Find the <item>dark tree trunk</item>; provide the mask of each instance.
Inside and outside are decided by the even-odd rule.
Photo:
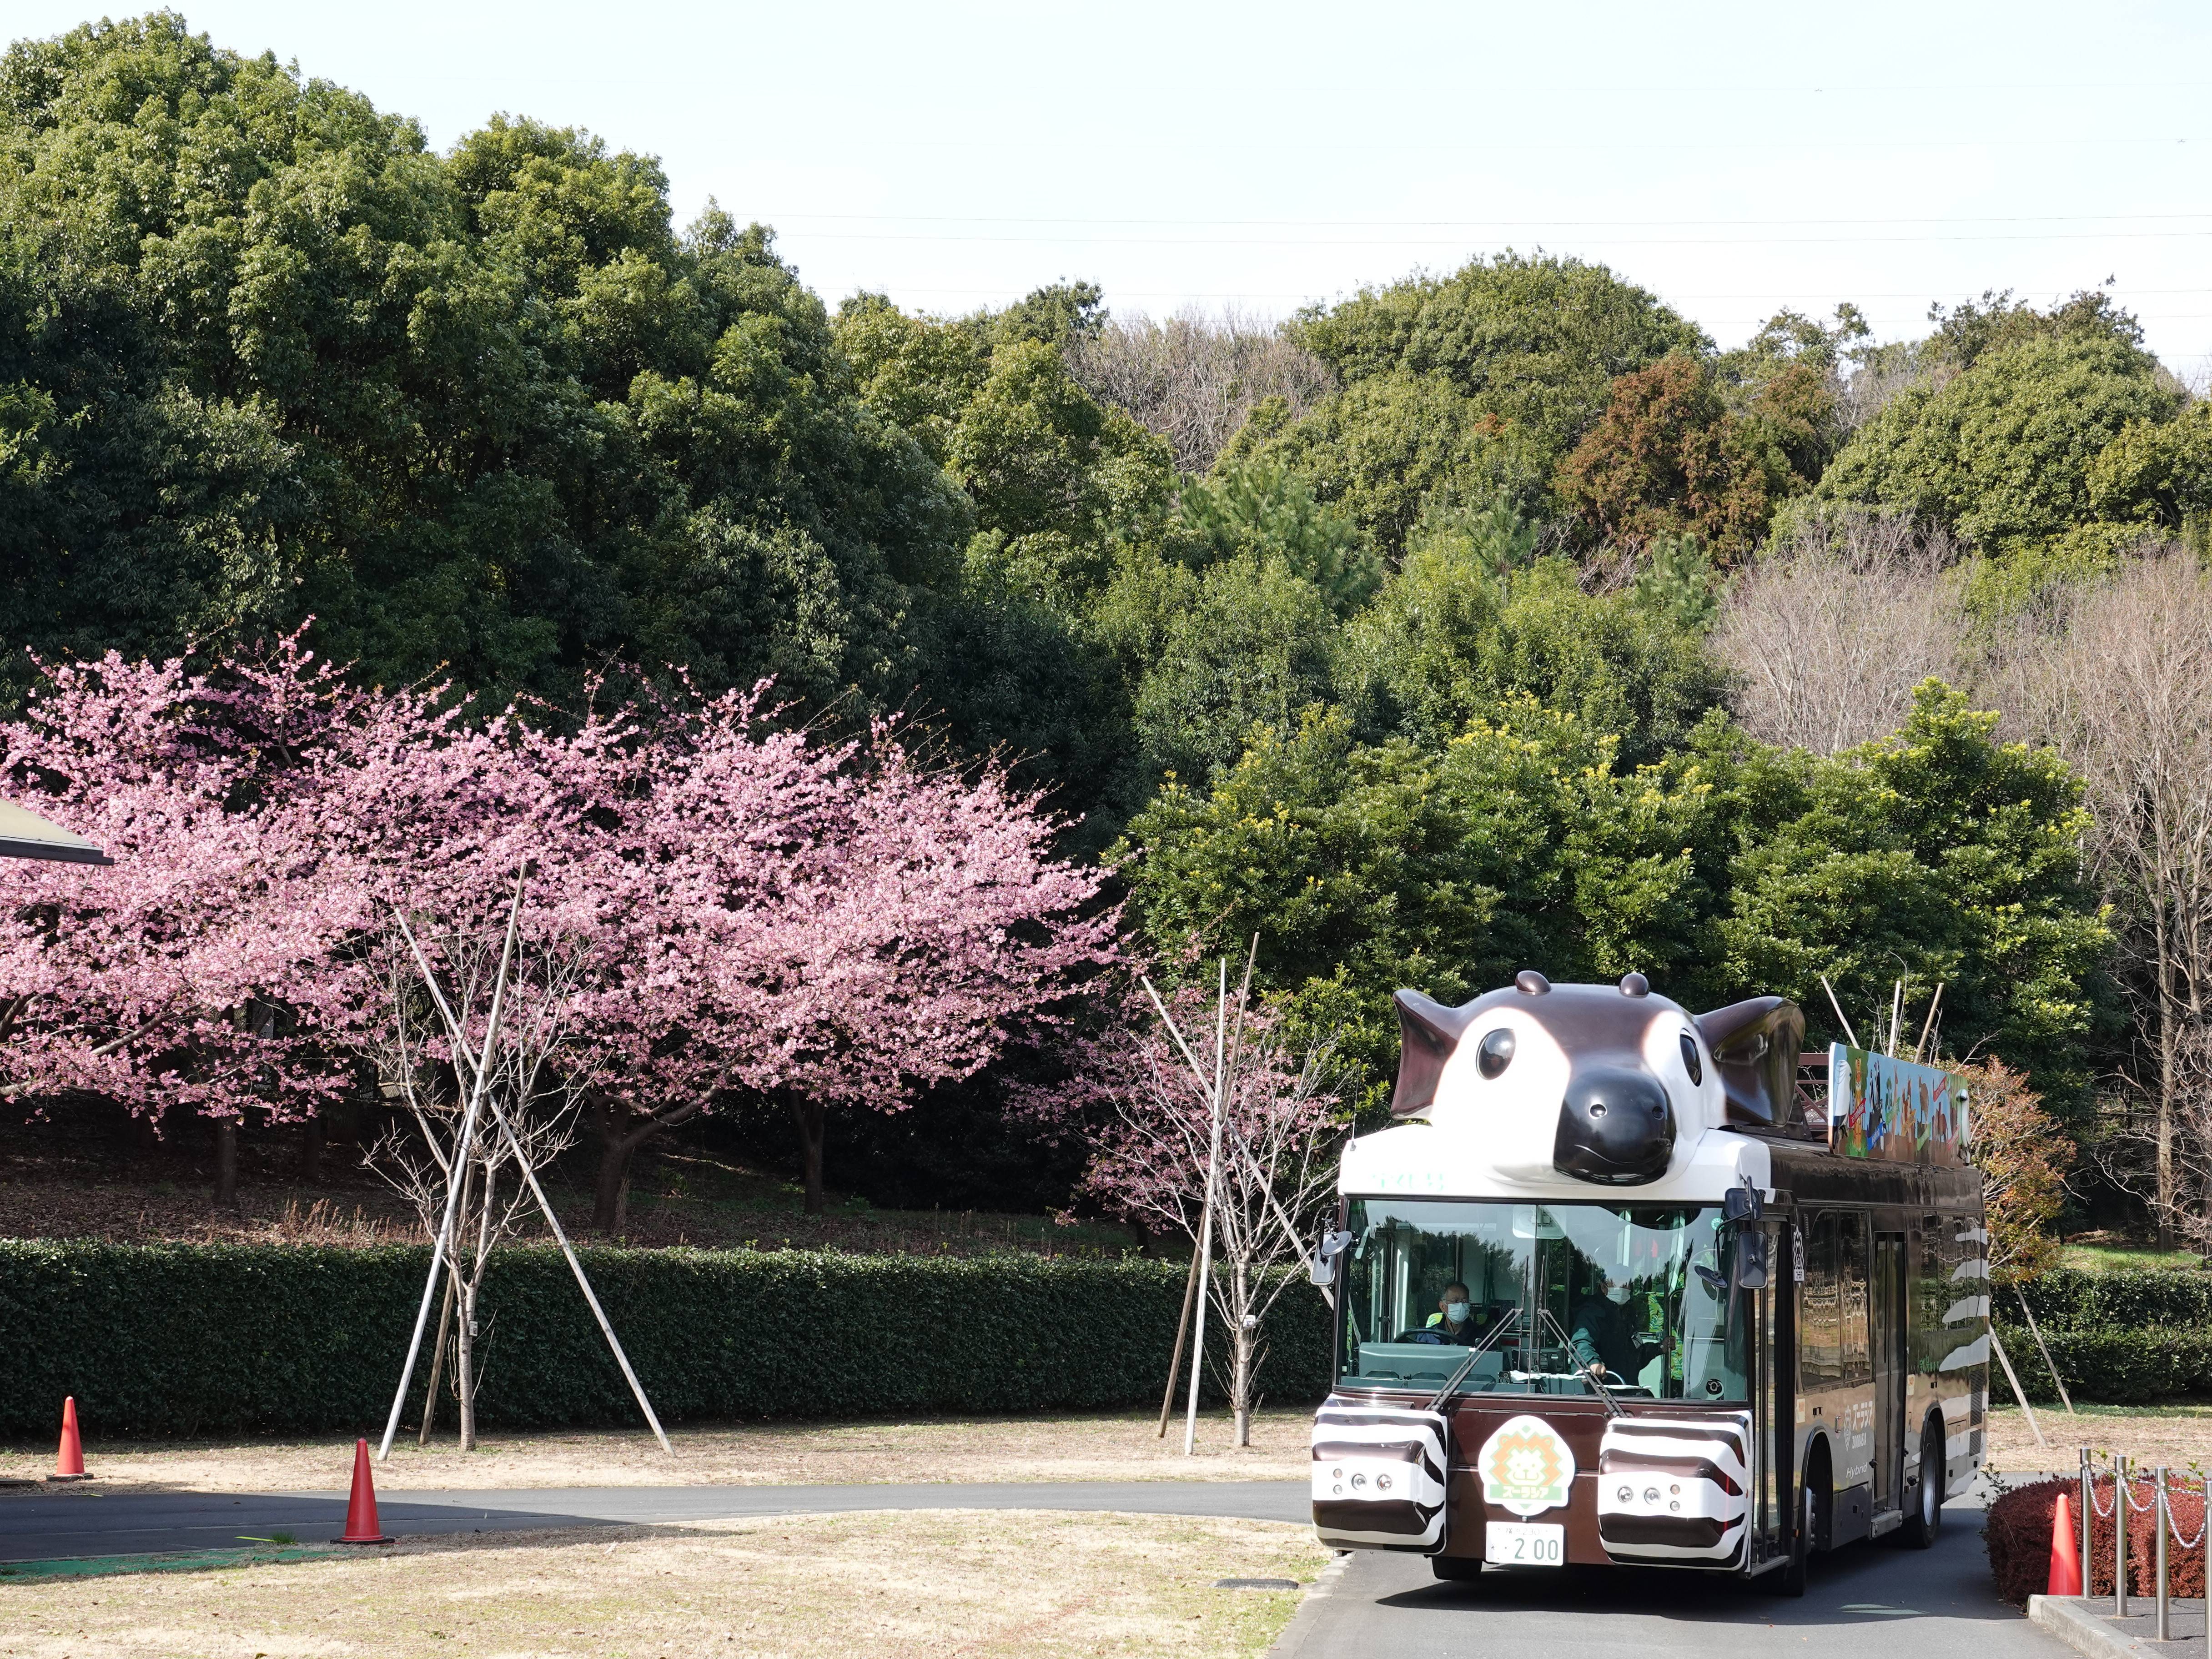
[[[592,1226],[603,1234],[618,1231],[625,1223],[629,1165],[635,1146],[627,1134],[629,1114],[613,1103],[602,1103],[599,1113],[602,1150],[595,1180]]]
[[[826,1211],[826,1195],[823,1182],[823,1145],[826,1113],[820,1103],[793,1100],[793,1111],[802,1144],[805,1197],[804,1213],[818,1216]]]
[[[217,1206],[234,1208],[237,1205],[239,1118],[234,1115],[217,1119],[215,1124],[216,1162],[216,1174],[214,1201]]]
[[[162,1112],[158,1107],[134,1115],[135,1150],[141,1158],[151,1159],[160,1156],[163,1145],[161,1132]]]
[[[304,1128],[300,1162],[300,1179],[304,1184],[316,1184],[321,1180],[325,1138],[323,1119],[319,1112],[308,1120]]]

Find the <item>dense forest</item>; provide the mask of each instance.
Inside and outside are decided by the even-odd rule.
[[[20,703],[41,659],[167,655],[295,629],[368,684],[438,680],[572,710],[597,669],[683,670],[707,692],[772,678],[793,719],[854,726],[901,709],[957,756],[1000,755],[1065,816],[1066,848],[1111,866],[1128,951],[1173,974],[1259,934],[1260,981],[1293,1019],[1334,1028],[1370,1086],[1394,1055],[1393,986],[1456,1000],[1531,963],[1563,980],[1641,972],[1692,1007],[1772,990],[1799,999],[1824,1042],[1844,1014],[1875,1030],[1902,990],[1910,1041],[1939,982],[1942,1050],[2017,1065],[2105,1177],[2178,1225],[2201,1213],[2212,1130],[2212,417],[2100,293],[2039,307],[2001,292],[1932,308],[1925,338],[1878,344],[1850,305],[1824,321],[1784,311],[1730,350],[1626,276],[1564,253],[1509,252],[1385,283],[1275,323],[1115,315],[1093,285],[1060,280],[1002,309],[939,317],[864,292],[829,302],[778,254],[773,230],[715,206],[679,229],[656,163],[586,133],[501,117],[438,155],[416,125],[344,89],[217,48],[166,13],[10,48],[0,81],[0,702]],[[1020,1188],[982,1086],[938,1108],[1000,1182]]]

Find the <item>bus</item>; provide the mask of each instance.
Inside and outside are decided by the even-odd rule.
[[[1693,1016],[1632,973],[1618,985],[1555,985],[1527,970],[1510,986],[1453,1009],[1401,991],[1401,1057],[1389,1127],[1352,1140],[1340,1162],[1338,1217],[1310,1263],[1335,1302],[1335,1379],[1312,1430],[1312,1510],[1323,1544],[1425,1553],[1439,1579],[1470,1578],[1487,1567],[1621,1564],[1736,1574],[1802,1595],[1811,1555],[1869,1537],[1925,1548],[1984,1461],[1990,1344],[1986,1221],[1979,1176],[1965,1161],[1968,1099],[1957,1073],[1838,1044],[1829,1050],[1825,1087],[1801,1077],[1802,1011],[1775,996]]]

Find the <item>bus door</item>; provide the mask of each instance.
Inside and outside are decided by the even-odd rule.
[[[1906,1240],[1902,1233],[1875,1233],[1869,1283],[1869,1318],[1874,1373],[1872,1505],[1875,1513],[1897,1509],[1901,1503],[1905,1396],[1907,1376],[1906,1316]]]

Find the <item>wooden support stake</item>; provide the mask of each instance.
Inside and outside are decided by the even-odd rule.
[[[1171,1410],[1192,1316],[1193,1305],[1199,1285],[1199,1254],[1194,1247],[1187,1280],[1187,1285],[1171,1358],[1170,1370],[1164,1397],[1157,1437],[1164,1439]]]
[[[2009,1383],[2027,1418],[2038,1446],[2042,1447],[2047,1443],[2012,1364],[1999,1339],[1992,1320],[1989,1334],[1992,1351],[1996,1354]]]

